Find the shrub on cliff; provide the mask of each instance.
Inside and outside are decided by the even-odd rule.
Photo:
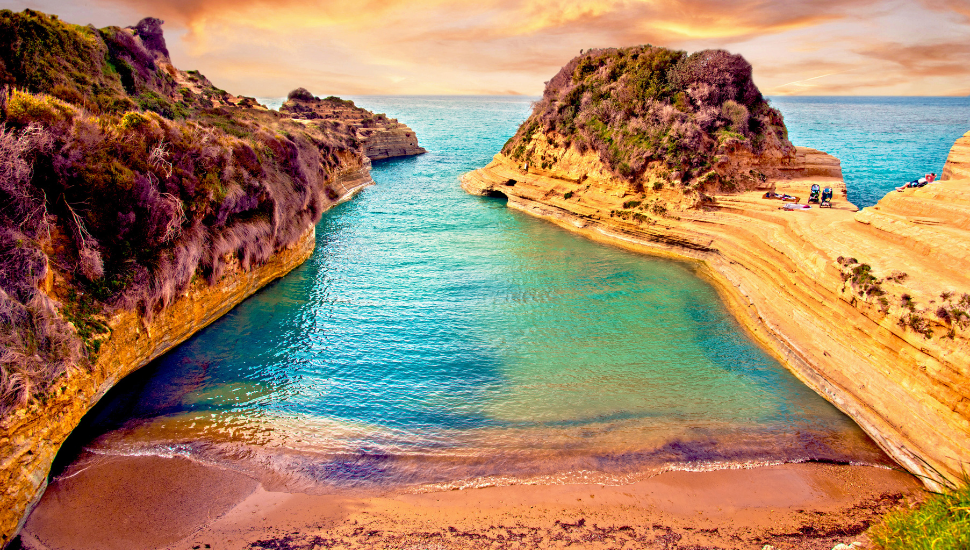
[[[725,162],[723,155],[742,149],[758,154],[771,150],[787,155],[794,154],[780,113],[768,105],[751,79],[751,66],[740,56],[717,50],[692,54],[649,46],[631,48],[591,50],[571,60],[547,85],[542,98],[535,106],[532,114],[503,148],[503,153],[517,160],[531,160],[535,147],[533,139],[553,132],[565,139],[565,144],[582,152],[594,150],[616,177],[634,183],[651,167],[662,169],[676,180],[717,179],[722,175],[715,169]]]
[[[288,100],[313,101],[317,99],[311,92],[304,88],[297,88],[289,93],[287,97]]]
[[[84,355],[75,332],[58,314],[54,302],[37,288],[50,272],[48,259],[38,244],[50,229],[44,195],[31,185],[33,158],[48,151],[51,146],[51,136],[39,126],[31,124],[19,132],[0,127],[0,415],[12,404],[24,404],[36,391],[45,389],[51,382],[77,364]]]
[[[884,517],[881,523],[873,528],[870,535],[879,548],[886,550],[954,550],[970,548],[970,480],[964,479],[962,488],[954,486],[941,493],[936,493],[916,509],[892,512]]]
[[[172,302],[196,277],[214,283],[231,264],[247,270],[266,262],[274,253],[298,241],[337,196],[329,186],[343,160],[364,159],[352,127],[337,123],[309,126],[273,112],[227,104],[227,95],[197,73],[181,73],[167,64],[167,53],[155,19],[133,29],[76,27],[36,12],[0,12],[0,79],[17,87],[0,87],[0,414],[46,390],[63,372],[90,364],[106,334],[104,315],[118,309],[137,310],[148,319]]]

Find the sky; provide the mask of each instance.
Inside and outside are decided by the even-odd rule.
[[[200,70],[217,86],[240,96],[279,97],[302,85],[318,96],[381,94],[504,94],[541,95],[545,82],[582,49],[650,44],[692,52],[714,48],[742,54],[753,66],[755,82],[765,95],[970,95],[970,0],[695,0],[217,0],[30,0],[20,3],[0,0],[0,7],[17,11],[28,8],[56,14],[70,23],[128,26],[147,16],[162,18],[172,61],[177,68]]]

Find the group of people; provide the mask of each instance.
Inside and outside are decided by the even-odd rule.
[[[896,188],[897,191],[900,192],[907,188],[911,188],[922,187],[932,182],[936,179],[937,175],[934,173],[930,173],[922,177],[912,181],[908,182],[902,186]]]

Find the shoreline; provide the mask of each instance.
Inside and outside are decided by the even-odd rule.
[[[965,381],[970,373],[965,337],[947,339],[941,332],[947,327],[933,316],[940,291],[970,287],[970,279],[959,270],[968,259],[961,247],[950,247],[954,232],[967,231],[960,217],[970,203],[959,182],[946,182],[904,193],[891,193],[876,206],[859,211],[847,200],[838,160],[822,152],[801,148],[790,178],[768,180],[781,193],[803,194],[813,182],[836,188],[836,208],[803,212],[783,212],[778,201],[763,200],[762,190],[715,196],[711,207],[629,215],[629,195],[608,178],[576,178],[570,166],[526,170],[500,154],[487,166],[460,176],[462,187],[471,194],[507,197],[507,206],[545,220],[590,239],[641,253],[695,263],[697,273],[713,284],[735,318],[757,342],[806,385],[852,418],[882,449],[931,488],[940,488],[940,477],[959,480],[960,458],[970,452],[970,434]],[[836,256],[869,263],[883,284],[885,305],[861,292]],[[928,340],[905,325],[912,310],[928,323],[936,337]],[[665,189],[642,199],[678,202],[679,191]],[[889,276],[901,272],[906,284]],[[584,163],[594,167],[598,161],[584,157]],[[923,311],[912,306],[928,304]],[[939,217],[925,218],[931,212]]]
[[[0,422],[0,448],[5,459],[0,465],[0,479],[6,478],[7,490],[3,502],[8,506],[0,512],[0,546],[5,545],[17,535],[45,493],[51,467],[63,444],[85,416],[113,386],[125,377],[189,338],[256,292],[304,263],[314,252],[316,240],[315,225],[311,225],[293,246],[278,251],[265,263],[249,271],[242,270],[238,263],[231,265],[228,273],[211,286],[202,282],[195,282],[167,308],[158,313],[151,323],[144,323],[137,312],[125,311],[114,315],[109,321],[111,336],[104,344],[90,372],[75,372],[64,378],[64,384],[43,402],[32,402]],[[369,173],[370,161],[366,160],[359,166],[344,167],[337,175],[334,182],[341,186],[343,193],[330,207],[348,200],[373,183]]]
[[[404,488],[373,496],[340,492],[321,495],[269,491],[250,477],[181,458],[137,457],[101,457],[73,473],[55,480],[22,531],[22,547],[32,550],[142,548],[198,549],[287,548],[557,548],[567,546],[590,548],[687,548],[698,545],[719,548],[760,548],[767,543],[779,549],[830,549],[838,543],[866,542],[864,531],[885,512],[921,500],[923,493],[919,483],[906,472],[877,467],[807,463],[702,472],[668,471],[629,485],[517,485],[420,493]]]

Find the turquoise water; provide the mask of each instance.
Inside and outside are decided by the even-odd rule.
[[[622,484],[666,468],[711,468],[806,460],[888,464],[888,460],[850,420],[803,385],[752,342],[726,310],[713,288],[696,276],[689,264],[636,255],[589,241],[505,207],[500,200],[469,196],[458,187],[457,175],[487,163],[530,111],[530,99],[506,98],[356,98],[359,105],[405,120],[417,133],[428,155],[374,163],[375,186],[325,214],[317,228],[317,250],[308,262],[258,294],[166,356],[129,378],[108,394],[79,433],[81,446],[98,455],[131,454],[178,455],[251,473],[273,488],[307,491],[410,486],[451,487],[499,483],[593,481]]]
[[[970,129],[970,97],[771,97],[771,104],[783,112],[790,139],[794,144],[819,149],[834,155],[841,160],[849,200],[860,207],[870,206],[896,187],[932,171],[941,175],[947,155],[955,140]]]

